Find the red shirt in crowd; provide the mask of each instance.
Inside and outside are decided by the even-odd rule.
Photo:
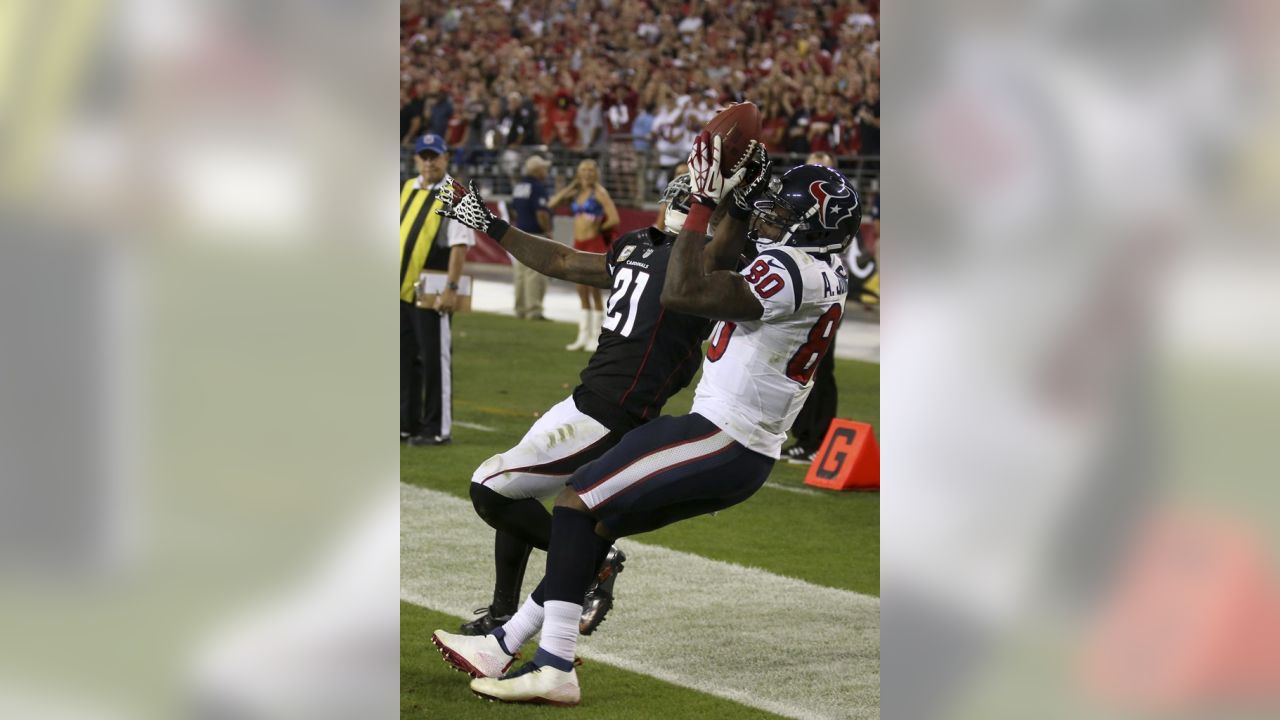
[[[766,150],[771,153],[780,153],[784,151],[785,135],[789,125],[787,116],[782,115],[768,117],[763,121],[761,130],[765,141]]]
[[[455,103],[455,111],[451,116],[448,122],[445,139],[446,144],[451,147],[461,145],[465,137],[467,122],[462,113],[456,110],[460,105],[461,100]]]
[[[824,124],[826,129],[818,132],[810,136],[810,151],[815,152],[819,151],[832,152],[832,147],[831,136],[836,117],[835,113],[831,112],[824,113],[816,113],[811,116],[810,122],[812,127],[817,124]]]
[[[639,100],[637,91],[627,86],[617,86],[614,90],[604,95],[602,102],[607,130],[612,135],[616,134],[625,135],[630,134],[635,118]]]
[[[576,147],[578,143],[578,131],[576,125],[576,116],[577,108],[568,94],[562,93],[556,96],[556,100],[546,112],[544,116],[544,139],[550,144],[558,143],[566,147]]]
[[[836,155],[855,155],[859,153],[861,146],[860,138],[858,134],[858,126],[856,120],[845,122],[839,121],[835,123],[830,134],[832,140],[829,152]]]

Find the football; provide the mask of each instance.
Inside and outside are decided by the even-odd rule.
[[[733,168],[741,161],[748,150],[751,141],[760,139],[761,122],[758,108],[752,102],[744,102],[731,105],[717,114],[705,127],[708,132],[721,137],[721,171],[727,175],[731,173]]]

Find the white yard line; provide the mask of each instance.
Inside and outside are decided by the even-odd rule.
[[[598,634],[580,639],[580,656],[789,717],[811,719],[879,718],[879,598],[824,587],[763,571],[625,539],[618,543],[629,554],[625,570],[618,582],[617,604]],[[477,517],[469,503],[444,493],[401,484],[401,598],[407,602],[465,618],[492,592],[492,530]],[[535,551],[524,588],[531,591],[545,563],[545,555]]]
[[[822,496],[830,493],[819,490],[810,488],[796,487],[781,484],[773,482],[768,482],[763,486],[767,488],[811,496]]]
[[[462,421],[454,419],[453,424],[465,428],[485,432],[496,432],[496,428],[480,424]]]

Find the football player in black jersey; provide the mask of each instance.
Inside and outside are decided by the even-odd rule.
[[[740,190],[746,172],[722,167],[721,136],[704,129],[695,141],[689,160],[695,202],[673,247],[661,300],[664,308],[719,319],[717,336],[707,354],[691,412],[680,417],[664,416],[636,428],[600,458],[579,468],[556,499],[546,573],[532,597],[541,597],[541,626],[532,627],[529,605],[491,635],[476,639],[436,632],[432,639],[454,666],[475,675],[469,688],[480,697],[506,702],[575,705],[582,699],[575,666],[582,606],[578,603],[598,562],[616,538],[645,532],[742,503],[762,487],[780,454],[787,431],[812,387],[812,369],[827,351],[846,298],[848,282],[839,255],[855,237],[860,217],[860,202],[848,179],[831,169],[805,165],[784,173],[777,191],[767,193],[757,181]],[[705,269],[706,230],[714,207],[731,205],[718,233],[732,222],[745,240],[754,239],[761,253],[741,272]],[[508,651],[540,630],[538,649],[532,660],[513,672],[504,672],[512,659]]]
[[[688,175],[673,182],[664,197],[664,213],[654,225],[619,237],[607,254],[585,252],[518,230],[491,213],[474,189],[459,198],[453,183],[442,214],[462,224],[490,235],[523,263],[543,274],[578,284],[610,289],[597,347],[572,394],[542,415],[516,446],[487,460],[473,474],[470,494],[477,513],[495,529],[495,587],[491,606],[477,610],[481,617],[462,626],[463,635],[485,635],[512,619],[531,547],[548,549],[552,517],[540,500],[559,493],[575,469],[595,459],[618,443],[626,432],[659,415],[666,401],[690,383],[702,360],[701,345],[712,325],[706,319],[666,310],[659,303],[671,248],[689,205]],[[612,606],[612,586],[625,558],[619,550],[611,547],[584,601],[579,627],[581,634],[592,633]],[[731,268],[739,261],[742,233],[717,233],[703,257],[708,267]],[[759,174],[768,172],[768,158],[761,146],[744,157]],[[540,599],[530,598],[526,604],[541,605]]]

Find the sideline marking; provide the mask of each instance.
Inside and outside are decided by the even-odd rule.
[[[765,483],[764,487],[810,496],[823,496],[827,493],[814,489],[789,486],[774,482],[770,481]]]
[[[629,555],[616,606],[600,634],[580,639],[578,652],[585,657],[788,717],[815,720],[879,718],[879,598],[813,584],[775,574],[623,538],[618,543]],[[465,619],[492,588],[492,530],[476,516],[470,504],[451,495],[401,483],[401,600]],[[530,590],[546,556],[538,551],[524,589]],[[689,592],[691,578],[697,578],[700,591]]]

